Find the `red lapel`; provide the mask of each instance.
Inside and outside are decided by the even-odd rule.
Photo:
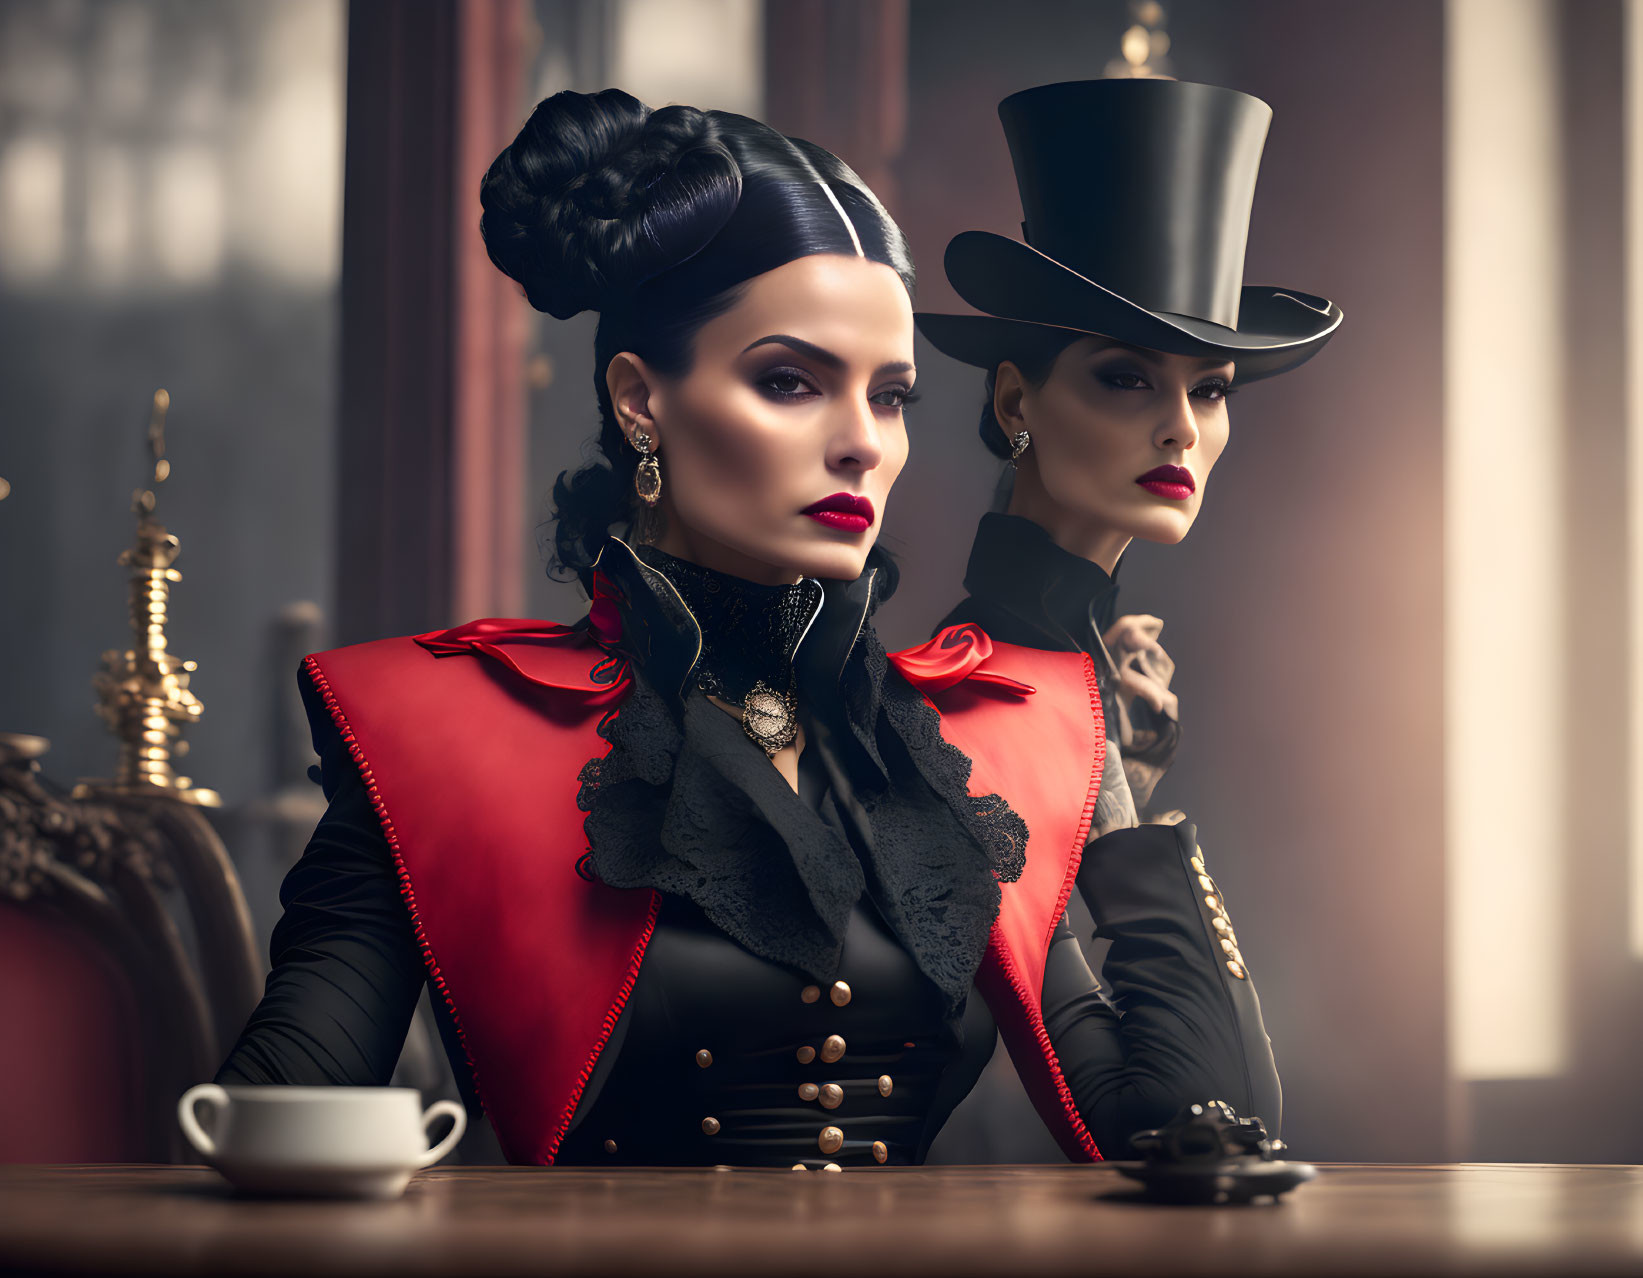
[[[1001,884],[1001,907],[977,983],[993,1012],[1027,1090],[1049,1128],[1072,1158],[1101,1157],[1080,1118],[1044,1027],[1041,1004],[1043,971],[1051,937],[1073,888],[1100,787],[1105,751],[1104,715],[1092,664],[1087,654],[1044,651],[995,642],[975,625],[947,627],[923,645],[890,656],[900,671],[927,695],[942,715],[942,735],[974,762],[968,790],[973,795],[1001,794],[1028,825],[1026,868],[1018,881]]]
[[[433,983],[452,1009],[487,1113],[511,1162],[551,1163],[597,1058],[632,988],[660,906],[658,894],[615,890],[579,877],[576,866],[585,849],[576,797],[581,766],[609,749],[597,732],[602,716],[615,711],[630,685],[613,674],[607,654],[584,636],[557,627],[536,635],[443,632],[446,645],[401,637],[310,656],[306,666],[354,755],[388,839]],[[478,652],[499,662],[437,658],[441,652]]]

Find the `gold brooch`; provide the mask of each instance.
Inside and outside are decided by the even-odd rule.
[[[760,680],[755,683],[744,700],[742,724],[744,731],[770,757],[794,741],[797,732],[796,699],[792,693],[779,693]]]

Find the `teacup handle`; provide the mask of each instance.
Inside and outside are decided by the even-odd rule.
[[[230,1097],[224,1088],[212,1083],[202,1083],[191,1088],[180,1098],[178,1106],[178,1117],[185,1135],[195,1151],[208,1159],[216,1156],[217,1148],[215,1141],[203,1130],[196,1116],[196,1105],[203,1100],[218,1112],[228,1109]]]
[[[422,1124],[425,1131],[434,1119],[441,1115],[449,1115],[453,1120],[453,1125],[449,1133],[436,1145],[421,1155],[416,1164],[419,1168],[426,1168],[438,1162],[453,1149],[464,1133],[466,1125],[466,1113],[462,1105],[455,1100],[442,1099],[427,1108],[422,1117]]]

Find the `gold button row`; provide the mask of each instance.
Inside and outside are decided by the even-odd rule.
[[[1204,901],[1211,913],[1211,922],[1216,931],[1219,945],[1225,956],[1224,962],[1229,972],[1237,979],[1247,980],[1247,974],[1235,934],[1216,885],[1207,873],[1201,847],[1191,858],[1190,863],[1197,874],[1199,887],[1205,892]]]
[[[807,1065],[818,1059],[829,1064],[841,1060],[848,1048],[845,1039],[836,1033],[825,1038],[819,1050],[808,1045],[800,1046],[795,1053],[798,1063]],[[838,1108],[844,1100],[844,1089],[836,1083],[817,1084],[806,1081],[797,1088],[800,1099],[807,1102],[815,1101],[828,1111]],[[845,1139],[842,1130],[834,1126],[827,1126],[818,1134],[818,1148],[825,1154],[834,1154],[841,1150]],[[830,1001],[837,1007],[845,1007],[852,999],[852,990],[846,982],[835,981],[829,991]],[[800,992],[801,1001],[807,1004],[818,1003],[822,994],[819,985],[806,985]],[[701,1130],[708,1136],[716,1135],[722,1128],[719,1120],[711,1116],[701,1119]],[[696,1051],[695,1060],[700,1068],[707,1069],[713,1062],[712,1053],[706,1048]],[[888,1149],[883,1141],[874,1141],[872,1148],[875,1159],[882,1164],[888,1159]],[[893,1088],[893,1080],[886,1074],[876,1081],[880,1095],[888,1098]],[[822,1171],[841,1171],[839,1164],[827,1163]],[[791,1170],[806,1171],[804,1163],[795,1163]],[[606,1141],[607,1152],[615,1152],[614,1143]]]
[[[820,1050],[820,1058],[822,1062],[831,1064],[841,1059],[846,1050],[846,1042],[840,1035],[829,1035],[824,1041]],[[817,1049],[807,1044],[796,1049],[796,1058],[800,1064],[810,1064],[818,1058]]]
[[[827,1126],[818,1134],[818,1148],[824,1155],[835,1155],[842,1149],[844,1142],[844,1134],[841,1129],[835,1126]],[[876,1163],[883,1164],[887,1162],[889,1152],[887,1144],[881,1140],[875,1140],[870,1148]]]
[[[800,1046],[796,1052],[796,1058],[801,1065],[809,1065],[818,1059],[827,1064],[835,1063],[843,1057],[848,1046],[842,1035],[832,1034],[825,1038],[819,1050],[809,1045]],[[798,1087],[798,1095],[806,1102],[817,1101],[828,1110],[836,1109],[844,1099],[843,1088],[833,1083],[819,1085],[807,1082]],[[830,1001],[834,1006],[842,1008],[852,1000],[852,989],[842,980],[833,983],[828,992]],[[821,988],[816,985],[806,985],[800,992],[801,1001],[807,1004],[818,1003],[821,997]],[[823,1152],[835,1152],[824,1148],[828,1133],[838,1129],[828,1128],[822,1134]],[[838,1137],[842,1145],[842,1132]],[[794,1169],[803,1169],[801,1164]]]
[[[819,1086],[811,1081],[798,1085],[797,1093],[801,1100],[808,1102],[819,1102],[823,1107],[831,1110],[838,1107],[844,1099],[844,1092],[840,1085],[831,1083]],[[889,1075],[881,1075],[877,1081],[877,1090],[882,1097],[889,1097],[893,1090],[893,1081]]]
[[[823,1063],[832,1064],[843,1058],[847,1049],[846,1039],[836,1033],[826,1037],[818,1050],[808,1045],[798,1047],[796,1054],[799,1063],[807,1065],[819,1059]],[[798,1095],[804,1102],[816,1102],[830,1112],[843,1104],[844,1089],[837,1083],[818,1084],[807,1082],[798,1086]],[[818,1148],[824,1155],[837,1154],[844,1144],[844,1134],[840,1128],[830,1125],[822,1129],[818,1136]],[[849,1004],[853,996],[851,988],[845,981],[834,981],[828,992],[829,1001],[836,1007],[842,1008]],[[806,985],[800,992],[801,1001],[807,1004],[819,1003],[822,991],[818,985]],[[874,1158],[881,1164],[888,1159],[888,1149],[883,1141],[875,1141],[872,1147]],[[893,1086],[891,1078],[886,1075],[879,1077],[877,1085],[881,1096],[889,1097]],[[838,1172],[843,1170],[837,1163],[826,1163],[822,1171]],[[793,1165],[793,1171],[807,1170],[803,1163]]]

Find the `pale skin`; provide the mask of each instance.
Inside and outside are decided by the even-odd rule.
[[[740,301],[697,332],[690,369],[679,377],[663,376],[632,351],[615,354],[605,372],[606,384],[622,430],[631,444],[640,430],[649,435],[663,475],[663,533],[655,543],[665,552],[711,569],[764,584],[794,583],[808,577],[851,581],[860,575],[882,524],[891,489],[907,460],[908,442],[902,407],[915,382],[911,299],[894,269],[862,258],[820,253],[798,259],[752,279]],[[861,532],[829,526],[801,512],[812,504],[841,491],[872,502],[873,522]],[[798,757],[805,743],[802,732],[771,760],[796,791]],[[739,717],[741,709],[714,698],[725,711]]]
[[[1136,537],[1169,545],[1181,542],[1197,518],[1210,474],[1228,443],[1227,394],[1236,369],[1229,360],[1166,353],[1091,336],[1072,343],[1060,353],[1042,387],[1033,385],[1012,361],[1000,364],[995,378],[994,413],[1007,438],[1027,431],[1031,443],[1019,460],[1007,513],[1030,519],[1046,530],[1058,546],[1113,572],[1122,553]],[[1156,711],[1176,715],[1176,699],[1168,687],[1175,665],[1157,642],[1163,621],[1150,615],[1120,617],[1103,637],[1117,668],[1120,714],[1133,696],[1143,699]],[[1192,492],[1183,499],[1158,495],[1135,481],[1163,465],[1182,467],[1192,476]],[[1096,813],[1097,829],[1136,824],[1135,808],[1126,785],[1101,796],[1108,809]]]

